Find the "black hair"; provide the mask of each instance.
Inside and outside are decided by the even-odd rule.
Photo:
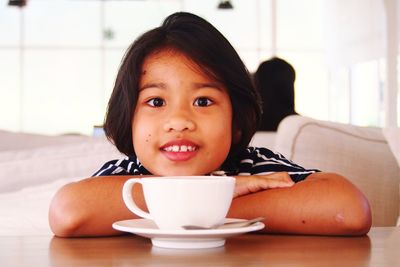
[[[276,131],[282,119],[289,115],[298,114],[295,110],[295,97],[294,84],[296,77],[295,69],[286,61],[277,57],[275,57],[261,63],[254,75],[254,79],[255,85],[259,92],[262,102],[262,109],[263,111],[261,121],[258,130],[265,131]]]
[[[114,88],[108,104],[108,108],[104,124],[104,129],[107,136],[116,146],[119,151],[129,156],[135,155],[132,139],[132,133],[131,124],[138,96],[139,82],[144,59],[153,52],[167,48],[171,48],[183,53],[197,64],[209,75],[226,86],[229,93],[233,111],[232,132],[232,145],[227,159],[233,159],[238,152],[246,148],[257,128],[261,111],[259,103],[259,96],[252,83],[248,71],[236,51],[225,37],[213,26],[209,22],[194,14],[183,12],[177,12],[167,17],[161,26],[144,33],[128,48],[118,72]]]

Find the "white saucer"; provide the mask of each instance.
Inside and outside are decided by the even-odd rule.
[[[266,226],[260,222],[255,223],[249,226],[244,227],[202,230],[163,230],[158,228],[152,220],[144,219],[134,219],[130,220],[125,220],[116,222],[112,225],[114,229],[131,233],[151,239],[153,245],[158,247],[169,248],[190,249],[207,248],[211,248],[223,246],[227,237],[263,229]],[[243,219],[226,219],[227,222],[232,221],[240,221]]]

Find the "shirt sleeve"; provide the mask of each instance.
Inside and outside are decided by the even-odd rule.
[[[149,174],[147,171],[135,157],[127,157],[127,158],[116,160],[112,160],[104,164],[98,171],[93,174],[93,177],[98,176],[122,175],[136,175]]]
[[[239,171],[238,175],[265,175],[277,172],[287,172],[291,178],[294,182],[298,182],[304,180],[307,176],[320,170],[316,169],[307,169],[300,166],[287,159],[282,155],[278,153],[275,153],[270,150],[266,148],[261,148],[249,147],[244,154],[240,162]]]

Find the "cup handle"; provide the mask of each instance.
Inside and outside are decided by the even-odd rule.
[[[124,202],[127,207],[130,211],[143,218],[153,220],[152,216],[148,213],[139,208],[134,201],[134,199],[132,195],[132,191],[134,184],[138,183],[142,184],[141,179],[139,178],[134,178],[126,181],[123,187],[122,193]]]

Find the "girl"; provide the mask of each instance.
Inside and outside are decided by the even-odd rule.
[[[119,233],[111,228],[113,222],[135,217],[124,205],[121,194],[123,183],[132,176],[159,175],[228,175],[236,177],[235,195],[228,216],[238,218],[265,217],[267,226],[264,231],[274,233],[320,234],[331,235],[361,235],[367,233],[371,225],[371,216],[368,202],[361,192],[340,175],[305,169],[264,148],[253,148],[247,146],[257,128],[260,117],[259,99],[244,65],[230,43],[208,22],[192,14],[180,12],[170,15],[161,26],[144,34],[132,44],[122,62],[110,100],[104,126],[106,135],[127,158],[108,162],[91,178],[66,185],[58,191],[51,203],[49,216],[50,226],[56,236],[79,236],[112,235]],[[135,186],[136,203],[145,208],[141,187]]]

